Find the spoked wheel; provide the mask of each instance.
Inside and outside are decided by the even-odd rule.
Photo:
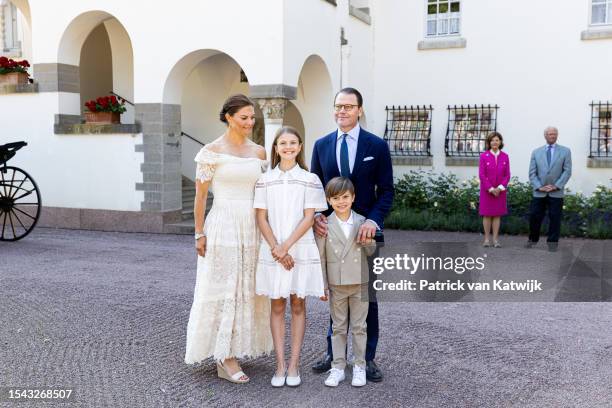
[[[39,190],[34,180],[24,171],[15,167],[7,166],[5,167],[0,167],[0,241],[16,241],[28,235],[35,226],[39,218],[41,209],[41,199]]]

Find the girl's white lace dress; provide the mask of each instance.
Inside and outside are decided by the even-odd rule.
[[[201,180],[211,180],[210,186],[214,195],[213,205],[205,221],[205,232],[207,236],[207,245],[205,257],[198,257],[195,291],[187,329],[185,363],[192,364],[213,356],[217,362],[232,357],[256,356],[272,352],[273,346],[269,322],[270,304],[268,298],[255,294],[255,271],[260,240],[253,207],[254,186],[268,163],[257,158],[245,158],[213,152],[204,147],[196,156],[197,168],[197,178]]]

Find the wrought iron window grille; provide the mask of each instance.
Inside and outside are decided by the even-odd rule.
[[[481,152],[484,151],[486,138],[489,133],[497,130],[497,115],[499,106],[495,105],[456,105],[452,106],[448,105],[448,124],[445,142],[445,152],[446,156],[459,157],[478,157]]]
[[[590,104],[591,108],[591,121],[590,144],[590,158],[607,157],[612,157],[612,102],[593,102]]]
[[[384,138],[387,142],[392,156],[431,156],[430,149],[431,134],[432,106],[414,106],[386,106],[385,108],[387,117]]]

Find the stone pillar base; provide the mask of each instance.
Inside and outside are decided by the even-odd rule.
[[[164,224],[179,222],[181,219],[181,210],[162,212],[126,211],[88,209],[57,207],[43,207],[37,227],[43,227],[90,230],[120,232],[164,233]]]

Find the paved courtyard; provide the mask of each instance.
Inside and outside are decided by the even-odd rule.
[[[112,233],[37,228],[28,238],[16,243],[0,243],[0,387],[56,386],[75,389],[75,399],[69,406],[100,407],[273,407],[346,407],[351,406],[402,407],[612,407],[612,302],[525,302],[380,302],[381,339],[376,360],[385,373],[384,381],[355,390],[347,381],[335,390],[323,386],[324,375],[311,373],[309,366],[321,356],[328,319],[327,304],[309,299],[307,328],[302,361],[302,386],[296,389],[272,389],[268,383],[274,367],[273,358],[261,358],[243,362],[243,367],[253,380],[247,385],[234,385],[217,378],[212,360],[191,368],[183,363],[186,327],[195,281],[195,255],[192,236]],[[480,242],[481,237],[475,234],[388,231],[385,252],[399,252],[407,244],[430,241]],[[537,249],[544,256],[566,256],[570,248],[589,248],[591,272],[610,273],[610,241],[564,240],[558,255]],[[504,248],[495,251],[496,263],[507,268],[501,272],[511,275],[531,255],[520,247],[525,237],[504,237]],[[42,402],[22,405],[3,401],[0,406],[58,406]],[[563,273],[567,276],[580,261],[573,260]]]

